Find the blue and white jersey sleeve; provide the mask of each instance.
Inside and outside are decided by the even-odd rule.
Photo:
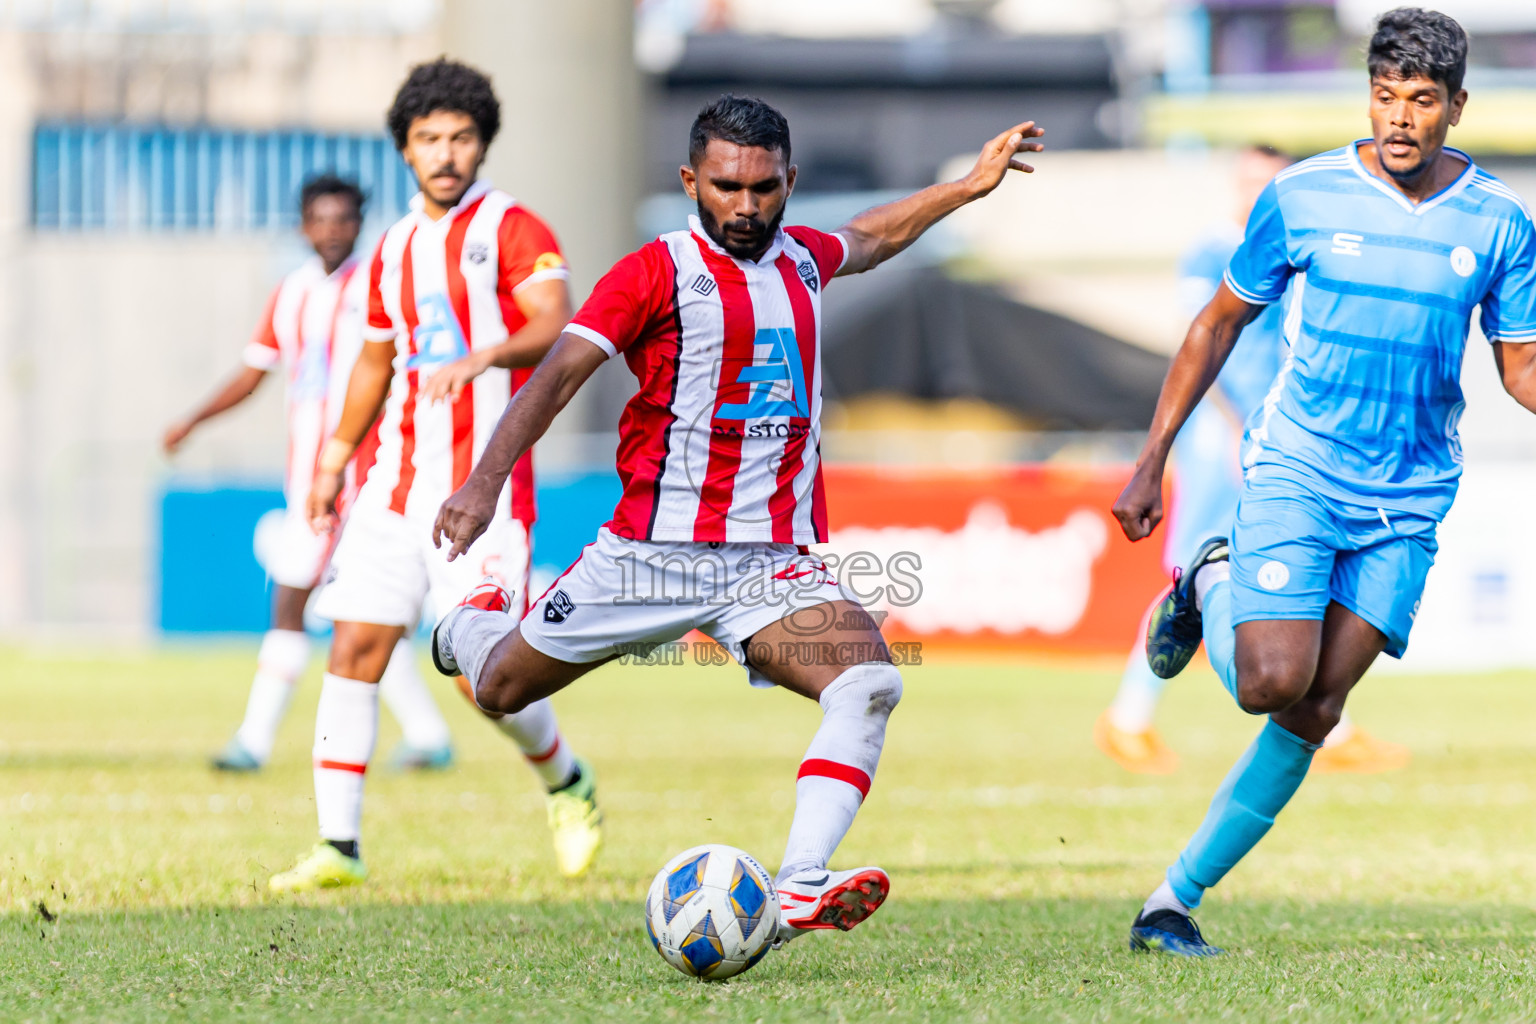
[[[1241,299],[1255,305],[1267,305],[1278,301],[1284,294],[1295,269],[1291,262],[1287,242],[1287,234],[1275,183],[1271,182],[1261,193],[1249,217],[1244,239],[1233,256],[1225,275],[1225,284]]]
[[[1529,218],[1521,218],[1514,223],[1502,255],[1502,266],[1491,282],[1489,290],[1481,301],[1481,324],[1483,332],[1490,342],[1525,343],[1536,342],[1536,233]]]

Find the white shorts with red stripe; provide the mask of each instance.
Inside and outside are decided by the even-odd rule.
[[[300,506],[290,505],[277,520],[275,527],[269,529],[264,521],[258,528],[255,544],[257,559],[276,585],[305,591],[314,588],[319,581],[331,549],[331,538],[327,535],[317,535],[311,528]]]
[[[759,631],[797,611],[790,630],[813,643],[832,623],[832,609],[813,610],[838,600],[859,604],[857,596],[833,578],[821,560],[791,544],[625,540],[604,527],[573,565],[534,603],[522,620],[519,631],[531,647],[557,660],[581,665],[619,654],[643,655],[650,646],[678,640],[695,628],[718,642],[744,667],[753,686],[773,685],[749,665],[744,645]]]
[[[426,611],[432,621],[456,604],[486,576],[514,594],[514,607],[521,609],[527,595],[530,558],[528,531],[521,520],[500,514],[464,555],[449,563],[446,558],[448,543],[440,549],[432,545],[432,523],[410,518],[386,508],[359,504],[349,515],[314,606],[315,614],[325,619],[414,628]]]

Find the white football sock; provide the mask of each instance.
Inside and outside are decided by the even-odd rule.
[[[486,611],[469,606],[461,606],[444,626],[449,647],[462,675],[470,681],[472,691],[477,684],[492,649],[518,625],[519,617],[503,612]]]
[[[514,714],[504,715],[495,720],[499,729],[512,739],[546,787],[552,791],[570,781],[575,765],[574,755],[560,734],[556,717],[549,699],[542,699]]]
[[[1196,610],[1202,611],[1206,594],[1215,585],[1230,578],[1230,560],[1224,560],[1205,564],[1197,571],[1194,582]]]
[[[317,714],[313,755],[316,804],[321,839],[343,841],[359,839],[365,772],[376,742],[378,722],[378,685],[325,673]]]
[[[448,746],[451,738],[449,728],[419,671],[410,640],[403,637],[396,645],[379,684],[379,695],[399,724],[406,744],[419,750],[429,751],[438,750]]]
[[[1128,658],[1120,686],[1108,712],[1110,721],[1116,728],[1129,733],[1141,733],[1151,728],[1156,710],[1167,681],[1156,676],[1149,667],[1145,649],[1145,640],[1149,618],[1157,602],[1153,603],[1141,620],[1136,640]]]
[[[1346,710],[1341,713],[1340,720],[1324,739],[1323,746],[1330,747],[1348,741],[1355,733],[1356,727]]]
[[[257,670],[252,683],[244,718],[236,734],[236,740],[259,762],[264,763],[269,759],[278,729],[284,717],[298,680],[307,666],[310,653],[310,641],[303,631],[271,629],[264,636],[257,655]]]
[[[1155,911],[1164,909],[1171,910],[1183,915],[1188,916],[1190,912],[1188,907],[1178,900],[1169,882],[1165,879],[1144,904],[1141,914],[1145,916]]]
[[[796,786],[796,807],[777,880],[783,880],[802,870],[826,867],[834,850],[845,836],[873,780],[884,741],[887,723],[902,694],[901,674],[892,664],[869,661],[846,670],[829,684],[819,698],[825,716],[801,763]]]

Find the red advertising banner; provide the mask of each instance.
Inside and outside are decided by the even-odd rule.
[[[1110,511],[1132,467],[1039,464],[979,470],[831,465],[825,467],[831,542],[823,548],[836,575],[864,598],[871,609],[889,613],[882,627],[889,639],[1084,653],[1118,653],[1128,650],[1147,605],[1168,580],[1161,563],[1163,532],[1135,545],[1125,539]]]

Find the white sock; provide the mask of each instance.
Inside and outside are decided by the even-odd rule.
[[[477,684],[492,649],[517,626],[519,618],[508,613],[487,611],[463,605],[444,626],[449,648],[464,677],[469,680],[472,690]]]
[[[1341,713],[1340,720],[1324,739],[1323,746],[1327,747],[1348,741],[1356,731],[1356,727],[1349,716],[1347,709]]]
[[[512,739],[546,787],[552,791],[570,781],[575,765],[574,755],[560,734],[556,717],[549,699],[542,699],[514,714],[505,715],[496,720],[497,727]]]
[[[834,850],[848,831],[874,777],[883,744],[888,718],[903,694],[900,673],[891,663],[867,662],[846,670],[829,684],[819,697],[824,716],[801,764],[796,785],[796,807],[778,877],[779,881],[805,869],[825,868]]]
[[[265,634],[258,652],[257,670],[252,683],[244,718],[236,734],[237,741],[259,762],[264,763],[269,759],[278,729],[284,717],[298,680],[307,666],[310,653],[310,641],[303,631],[272,629]]]
[[[1171,910],[1188,917],[1190,910],[1178,900],[1166,878],[1147,900],[1142,909],[1142,915],[1147,915],[1155,911],[1164,909]]]
[[[401,727],[404,740],[408,745],[419,750],[438,750],[448,746],[451,738],[449,728],[419,671],[410,640],[403,637],[396,645],[379,684],[379,695]]]
[[[316,715],[316,732],[313,752],[316,805],[321,839],[355,842],[359,837],[365,772],[376,742],[378,723],[378,685],[326,673]]]
[[[1198,570],[1194,581],[1196,608],[1202,611],[1205,597],[1210,588],[1217,584],[1230,578],[1230,560],[1207,563]]]
[[[1108,712],[1110,721],[1116,728],[1129,733],[1142,733],[1152,727],[1155,712],[1167,682],[1154,674],[1149,667],[1145,650],[1145,639],[1149,619],[1156,602],[1142,618],[1137,633],[1137,640],[1128,658],[1120,686]]]

